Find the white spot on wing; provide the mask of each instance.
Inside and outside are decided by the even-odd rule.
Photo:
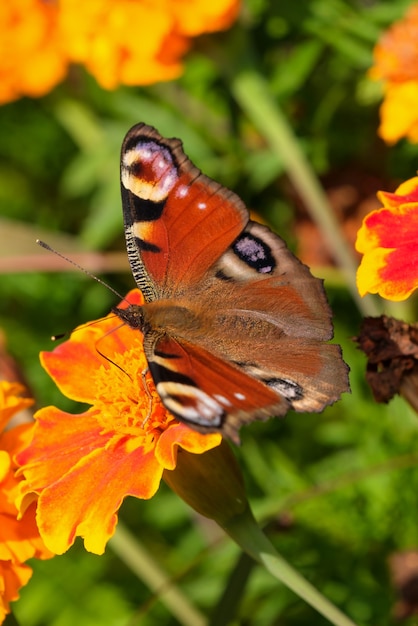
[[[183,184],[184,185],[179,185],[175,193],[175,195],[181,198],[183,198],[187,196],[189,192],[189,187]]]
[[[245,400],[246,398],[247,397],[243,394],[238,392],[235,392],[234,395],[235,398],[239,400]]]
[[[204,202],[199,202],[197,205],[198,208],[202,210],[207,208],[207,204]]]
[[[231,402],[226,398],[223,396],[218,394],[214,394],[214,397],[219,403],[224,405],[225,406],[231,406]]]

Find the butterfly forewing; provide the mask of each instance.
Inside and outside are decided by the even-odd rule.
[[[202,174],[184,154],[179,140],[166,140],[152,127],[140,124],[129,131],[122,146],[121,167],[121,181],[127,249],[133,273],[147,300],[170,296],[183,291],[190,285],[198,284],[208,270],[237,237],[248,221],[248,212],[238,196]]]
[[[282,415],[286,413],[290,406],[285,397],[278,394],[266,385],[259,382],[253,377],[247,375],[237,367],[197,346],[183,340],[176,340],[171,337],[166,336],[157,340],[149,364],[159,395],[168,409],[179,418],[202,432],[221,431],[232,440],[239,442],[237,434],[239,426],[257,417],[265,419],[273,414]]]

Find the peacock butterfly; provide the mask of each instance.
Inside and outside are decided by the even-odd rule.
[[[284,241],[265,226],[250,220],[248,210],[237,195],[201,173],[184,154],[181,140],[164,138],[152,127],[141,123],[134,126],[124,138],[121,155],[121,186],[127,251],[134,278],[146,303],[113,310],[128,326],[142,330],[145,353],[156,388],[166,408],[179,419],[200,432],[218,432],[239,443],[238,429],[244,424],[274,415],[282,417],[290,408],[299,411],[319,411],[339,398],[341,393],[348,390],[348,368],[342,360],[340,346],[326,343],[333,335],[330,310],[322,284],[288,249]]]

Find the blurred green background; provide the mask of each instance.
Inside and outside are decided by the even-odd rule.
[[[295,181],[289,182],[286,161],[273,151],[261,123],[263,103],[256,92],[243,92],[249,76],[261,78],[273,102],[284,114],[300,147],[334,203],[342,234],[350,247],[364,212],[372,208],[377,189],[393,190],[397,183],[413,176],[418,168],[418,147],[404,142],[388,148],[377,137],[381,86],[366,79],[379,33],[402,15],[411,2],[387,0],[301,0],[294,2],[245,0],[240,20],[227,32],[198,38],[185,61],[185,72],[178,80],[145,88],[120,88],[112,93],[101,90],[92,78],[79,67],[52,94],[38,100],[24,99],[0,107],[0,259],[2,271],[0,287],[0,323],[10,352],[16,359],[39,406],[54,404],[69,410],[79,410],[61,395],[39,365],[38,351],[53,349],[49,337],[106,314],[116,302],[113,293],[71,268],[57,273],[57,259],[36,248],[37,236],[78,260],[80,252],[121,253],[113,271],[94,271],[123,294],[134,285],[125,255],[119,188],[119,155],[121,142],[129,127],[140,120],[155,126],[164,135],[181,137],[187,154],[205,173],[233,189],[302,256],[325,281],[335,320],[336,337],[351,368],[352,393],[319,415],[289,414],[285,419],[253,424],[242,431],[242,447],[237,450],[254,512],[283,556],[357,623],[383,626],[397,623],[394,615],[397,592],[390,575],[389,560],[397,552],[418,549],[418,486],[417,417],[399,397],[388,405],[376,405],[364,380],[365,360],[351,339],[359,330],[362,315],[349,290],[343,273],[330,264],[323,242],[313,249],[321,233],[313,227]],[[261,569],[240,555],[239,549],[210,522],[198,517],[164,485],[150,502],[127,499],[119,516],[175,587],[196,607],[203,624],[321,626],[327,621]],[[135,576],[128,563],[109,546],[103,558],[85,553],[80,541],[68,554],[43,563],[33,562],[34,576],[13,608],[18,622],[25,626],[115,626],[186,624],[149,585],[149,563],[142,576]],[[416,319],[414,299],[402,313]],[[42,256],[45,271],[32,271]],[[402,622],[408,626],[418,623],[413,615]]]

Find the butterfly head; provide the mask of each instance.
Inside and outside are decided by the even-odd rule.
[[[126,324],[130,327],[134,329],[144,330],[144,315],[142,306],[133,304],[131,304],[126,308],[122,308],[116,307],[112,308],[112,312],[118,317]]]

